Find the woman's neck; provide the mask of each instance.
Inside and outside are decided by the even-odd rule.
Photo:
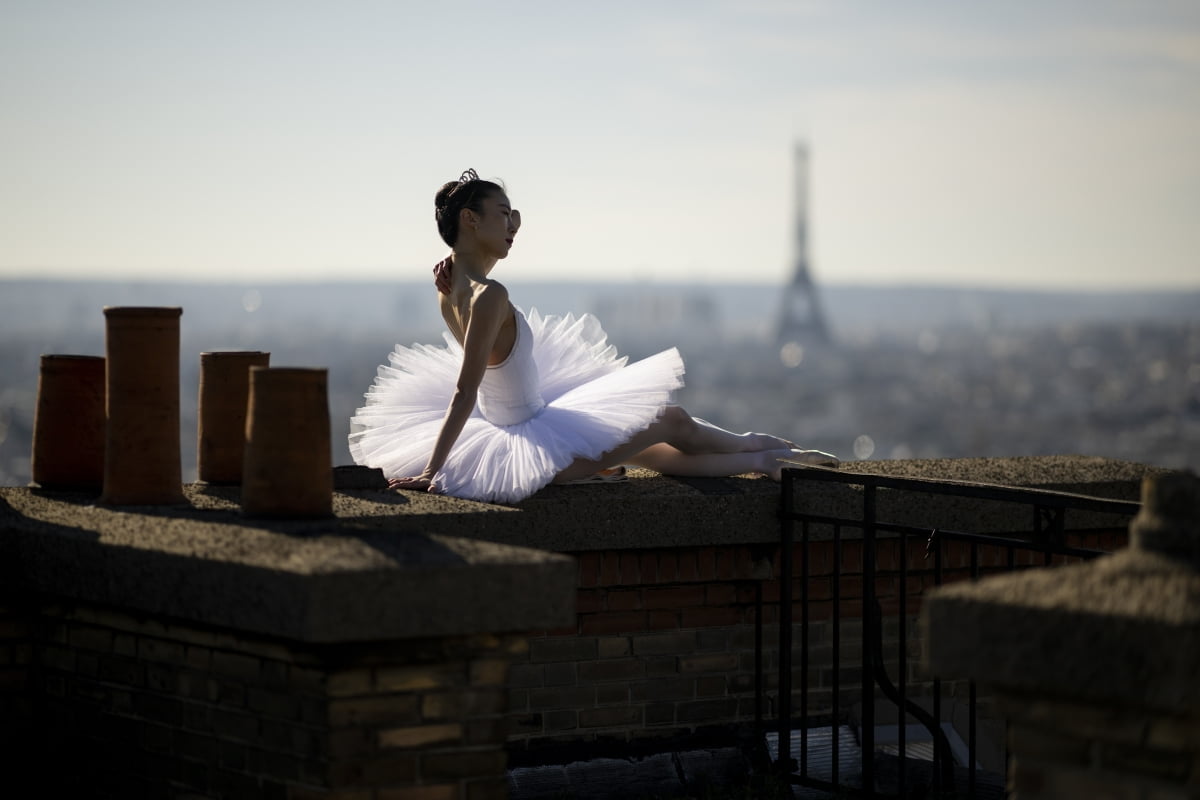
[[[464,286],[470,282],[482,282],[487,280],[490,273],[497,262],[498,258],[485,256],[472,248],[455,248],[452,252],[453,260],[452,281],[455,286]]]

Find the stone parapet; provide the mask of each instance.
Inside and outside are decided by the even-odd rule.
[[[394,515],[391,530],[356,524],[354,499],[338,495],[344,516],[336,520],[262,522],[244,519],[236,507],[236,489],[186,486],[188,505],[125,509],[93,505],[87,496],[41,493],[25,489],[0,489],[0,558],[7,591],[68,598],[301,641],[320,643],[395,639],[554,627],[570,621],[576,569],[570,557],[516,546],[430,533]]]
[[[753,715],[753,591],[760,581],[768,604],[779,598],[779,486],[765,479],[739,478],[681,481],[634,469],[628,483],[547,488],[517,506],[497,506],[420,493],[390,493],[370,471],[338,470],[331,519],[304,521],[253,521],[242,516],[237,487],[185,485],[185,504],[131,508],[97,506],[93,495],[0,488],[0,705],[6,713],[0,740],[35,766],[54,752],[103,752],[80,781],[105,780],[96,796],[128,796],[129,787],[187,786],[207,796],[355,796],[388,790],[399,796],[500,797],[505,747],[531,754],[554,741],[625,742],[743,724]],[[1006,484],[1131,500],[1149,467],[1084,457],[857,463],[846,468],[868,473]],[[977,530],[980,516],[997,532],[1028,530],[1028,510],[1007,516],[971,504],[879,491],[879,518],[908,518]],[[841,616],[860,615],[862,545],[851,523],[842,529]],[[800,558],[810,559],[811,611],[822,621],[830,611],[832,541],[817,536]],[[856,517],[862,496],[854,487],[812,482],[801,490],[809,511]],[[928,582],[916,553],[893,541],[879,543],[880,569],[909,562],[908,610],[915,613]],[[1072,518],[1066,530],[1105,548],[1121,534],[1104,521]],[[947,550],[946,568],[965,578],[966,553]],[[86,726],[74,731],[65,722],[86,712]]]
[[[1008,788],[1023,797],[1200,798],[1200,551],[1200,481],[1188,472],[1149,477],[1144,484],[1142,510],[1131,526],[1131,548],[1091,562],[1049,570],[1032,570],[936,589],[924,601],[922,622],[926,664],[932,673],[966,675],[995,688],[1011,720],[1009,744],[1013,759]]]
[[[334,519],[306,521],[252,521],[241,516],[237,487],[185,486],[186,505],[130,508],[97,506],[94,496],[0,487],[0,566],[12,591],[62,596],[306,641],[321,642],[559,627],[572,621],[571,609],[559,599],[574,589],[575,569],[562,553],[777,543],[779,487],[767,479],[736,478],[683,481],[635,470],[633,479],[621,485],[550,487],[516,506],[497,506],[435,495],[364,488],[342,489],[334,494]],[[1085,457],[863,462],[848,467],[865,473],[1003,484],[1128,499],[1144,475],[1162,471],[1142,465]],[[930,504],[914,494],[879,492],[880,519],[1001,532],[1028,528],[1026,511],[944,497]],[[861,496],[852,486],[811,483],[801,499],[808,511],[853,519],[861,507]],[[1105,518],[1074,521],[1072,529],[1112,528]]]

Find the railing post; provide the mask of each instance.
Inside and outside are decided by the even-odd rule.
[[[874,684],[871,666],[874,662],[875,643],[869,616],[875,613],[875,586],[876,487],[868,478],[863,484],[862,569],[863,573],[862,628],[862,673],[861,677],[862,707],[860,739],[862,746],[861,756],[863,789],[870,797],[874,792],[874,737],[875,731]]]
[[[780,543],[781,555],[780,578],[779,634],[778,723],[778,752],[777,771],[783,775],[790,775],[793,770],[790,748],[791,708],[792,582],[794,491],[794,469],[784,469],[781,505],[781,526]]]

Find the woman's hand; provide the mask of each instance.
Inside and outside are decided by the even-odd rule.
[[[442,294],[449,294],[451,290],[452,272],[453,265],[452,256],[448,256],[433,267],[436,289]]]
[[[406,489],[424,491],[431,493],[439,493],[439,489],[431,479],[423,476],[418,476],[414,477],[403,477],[390,479],[388,483],[390,489]]]

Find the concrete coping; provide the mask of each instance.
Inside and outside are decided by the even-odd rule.
[[[560,554],[412,529],[388,531],[355,523],[341,497],[343,516],[326,520],[268,521],[243,519],[227,490],[185,485],[188,506],[110,507],[96,505],[94,496],[43,493],[27,489],[0,489],[0,571],[9,594],[35,593],[57,599],[78,600],[291,640],[322,643],[438,637],[559,627],[574,621],[575,559]]]
[[[569,553],[609,550],[777,543],[779,538],[780,486],[763,477],[677,479],[634,468],[627,483],[548,487],[517,505],[501,506],[411,492],[389,494],[366,490],[352,493],[366,524],[388,527],[411,524],[448,534]],[[1166,471],[1142,464],[1085,456],[1035,457],[910,460],[856,462],[843,466],[842,472],[932,479],[1030,488],[1136,502],[1142,477]],[[891,522],[985,533],[1004,533],[1029,530],[1029,507],[999,502],[881,490],[877,499],[877,518]],[[859,486],[818,482],[799,482],[795,510],[850,520],[862,518],[862,493]],[[1125,528],[1128,516],[1092,513],[1070,513],[1065,521],[1069,530]],[[814,525],[810,534],[815,541],[832,536],[829,526]],[[849,539],[862,534],[851,525],[841,531]]]
[[[627,483],[550,487],[516,506],[493,505],[422,493],[389,491],[377,475],[341,468],[332,519],[289,521],[250,520],[240,514],[238,488],[185,485],[186,505],[155,507],[109,507],[97,505],[95,496],[0,487],[0,569],[15,590],[100,603],[316,643],[559,627],[572,622],[576,574],[573,560],[560,554],[612,549],[690,547],[778,542],[779,486],[762,477],[681,481],[636,469]],[[863,472],[997,483],[1128,499],[1151,467],[1102,459],[1063,456],[1042,458],[861,462],[848,468]],[[880,512],[962,523],[967,530],[985,514],[982,505],[939,498],[934,504],[909,493],[881,494]],[[861,508],[854,487],[812,483],[801,488],[803,502],[817,512]],[[996,511],[987,523],[994,530],[1021,530],[1028,526],[1028,508]]]
[[[1143,509],[1131,525],[1131,547],[1110,556],[1071,566],[1026,571],[941,588],[930,594],[923,606],[925,664],[932,673],[963,675],[1020,692],[1067,697],[1177,713],[1200,710],[1200,566],[1194,559],[1200,537],[1200,527],[1184,528],[1200,519],[1200,483],[1193,474],[1176,473],[1146,479]],[[1190,485],[1191,500],[1182,501],[1179,482]]]

